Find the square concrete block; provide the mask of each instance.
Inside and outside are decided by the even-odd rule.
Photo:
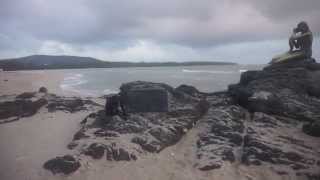
[[[155,89],[149,88],[143,89],[136,89],[128,91],[127,91],[125,99],[125,105],[128,112],[168,112],[168,93],[166,90],[162,89]]]

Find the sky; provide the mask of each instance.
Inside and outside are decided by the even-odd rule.
[[[288,39],[297,23],[303,20],[308,23],[314,35],[313,57],[320,60],[320,20],[320,0],[159,0],[46,0],[0,0],[0,58],[10,58],[38,54],[88,56],[108,61],[219,61],[230,61],[245,64],[259,64],[269,62],[272,57],[288,50]]]

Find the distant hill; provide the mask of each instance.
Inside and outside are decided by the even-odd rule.
[[[226,62],[207,62],[205,61],[199,62],[152,62],[148,63],[144,62],[136,62],[138,63],[130,62],[119,62],[103,61],[93,58],[89,57],[67,56],[60,56],[38,55],[28,56],[19,58],[7,59],[0,60],[0,69],[3,69],[4,71],[27,70],[53,69],[64,69],[87,68],[103,68],[126,67],[148,67],[171,66],[184,66],[207,65],[231,65],[236,63]]]

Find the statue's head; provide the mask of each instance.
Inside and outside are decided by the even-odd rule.
[[[308,24],[304,21],[302,21],[298,23],[297,28],[298,29],[303,33],[309,32],[310,30]]]

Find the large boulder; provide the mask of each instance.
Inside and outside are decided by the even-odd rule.
[[[127,112],[165,112],[169,111],[169,106],[168,102],[169,100],[168,93],[169,93],[167,89],[162,84],[152,83],[137,81],[138,82],[133,82],[125,84],[124,84],[120,87],[121,91],[120,93],[123,104],[124,103]]]
[[[42,87],[39,88],[38,92],[41,93],[48,93],[48,89],[47,88],[42,86]]]
[[[94,143],[92,144],[86,149],[84,153],[87,155],[88,155],[95,159],[99,159],[103,157],[105,150],[105,145],[97,143]]]
[[[49,160],[48,161],[44,163],[43,167],[48,170],[50,170],[53,174],[60,173],[69,174],[77,170],[81,165],[78,159],[71,155],[64,155],[66,156],[59,157]]]
[[[317,121],[313,121],[315,122],[308,123],[303,126],[303,132],[304,132],[309,135],[312,136],[316,137],[320,137],[320,122],[319,120]]]

